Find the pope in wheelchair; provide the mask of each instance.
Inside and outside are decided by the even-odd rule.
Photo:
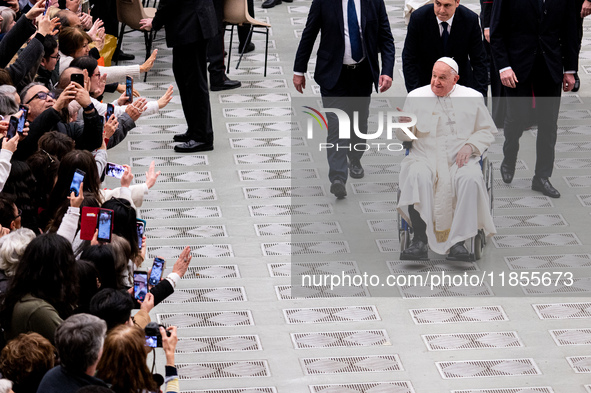
[[[414,236],[408,248],[401,247],[400,260],[428,260],[428,248],[438,254],[447,255],[447,260],[474,261],[474,254],[470,254],[465,245],[465,240],[483,235],[482,241],[496,233],[491,212],[491,197],[483,176],[481,156],[493,142],[497,130],[480,93],[475,90],[459,85],[458,65],[453,59],[445,57],[438,60],[433,67],[431,84],[411,91],[405,102],[403,112],[416,115],[416,124],[406,133],[400,129],[395,132],[399,140],[413,143],[408,154],[402,161],[399,179],[399,197],[397,207],[399,214],[413,229]]]

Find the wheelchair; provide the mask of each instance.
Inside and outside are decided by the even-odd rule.
[[[487,155],[487,150],[480,157],[479,161],[483,175],[489,199],[491,216],[493,216],[493,171],[492,164]],[[476,261],[481,259],[484,248],[486,244],[486,237],[483,230],[479,228],[477,235],[473,237],[465,243],[470,254],[471,261]],[[401,252],[408,248],[411,242],[412,227],[401,217],[400,213],[397,213],[398,217],[398,237],[400,244],[400,252]],[[397,190],[397,205],[400,198],[400,189]],[[409,150],[407,147],[405,156],[409,154]]]

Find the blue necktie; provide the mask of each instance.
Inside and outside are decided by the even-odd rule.
[[[444,54],[446,53],[448,40],[449,39],[448,24],[447,22],[442,22],[441,25],[443,29],[442,35],[441,35],[443,43],[444,50]]]
[[[354,0],[348,0],[348,8],[347,12],[348,20],[348,26],[349,36],[351,48],[352,59],[358,62],[363,58],[363,50],[357,15]]]

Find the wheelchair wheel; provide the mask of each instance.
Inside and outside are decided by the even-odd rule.
[[[475,260],[479,260],[481,259],[484,246],[483,241],[483,235],[480,230],[476,236],[475,235],[474,242],[474,247],[473,251],[474,257]]]
[[[400,245],[400,250],[401,252],[408,248],[410,244],[410,233],[407,229],[406,231],[402,231],[399,233]]]

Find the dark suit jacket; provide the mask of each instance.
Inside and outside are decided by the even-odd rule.
[[[480,0],[481,8],[481,15],[480,13],[481,20],[481,24],[483,29],[488,28],[490,28],[490,23],[492,11],[493,0]]]
[[[213,2],[212,0],[161,0],[159,4],[158,9],[152,23],[153,30],[158,30],[163,26],[165,27],[166,41],[168,47],[180,46],[194,43],[198,41],[206,40],[216,35],[218,31],[218,27],[217,18]]]
[[[432,3],[419,8],[411,14],[408,30],[402,54],[403,68],[406,87],[408,92],[430,83],[434,63],[440,58],[444,56],[452,57],[459,65],[460,84],[474,89],[486,96],[487,92],[488,73],[486,57],[478,15],[462,5],[458,6],[454,15],[446,53],[444,50],[439,28]]]
[[[498,70],[511,66],[516,75],[517,79],[521,82],[528,78],[534,65],[536,55],[541,52],[546,62],[554,83],[561,83],[564,71],[576,71],[578,66],[578,45],[577,16],[580,10],[575,11],[575,0],[545,0],[545,11],[540,13],[538,0],[494,0],[491,19],[491,42],[492,56]]]
[[[321,30],[321,38],[318,51],[314,78],[321,87],[331,89],[337,84],[342,68],[342,62],[345,50],[342,0],[313,0],[309,12],[307,21],[296,55],[294,67],[294,72],[306,72],[309,61],[317,35]],[[361,0],[361,27],[366,55],[372,74],[374,85],[377,89],[379,75],[378,52],[381,52],[382,68],[381,74],[392,77],[395,57],[395,49],[390,26],[383,0]]]

